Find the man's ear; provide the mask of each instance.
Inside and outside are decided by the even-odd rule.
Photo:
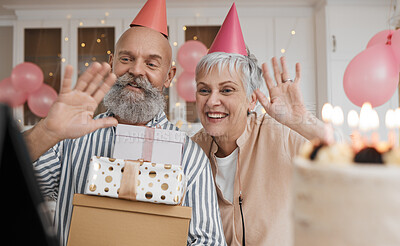
[[[113,68],[113,61],[114,57],[112,52],[109,56],[109,59],[108,64],[109,64],[111,68],[111,72]]]
[[[257,102],[257,97],[255,93],[256,92],[253,92],[250,98],[249,102],[250,102],[249,106],[248,111],[250,111],[254,110],[255,107]]]
[[[164,81],[164,86],[165,88],[169,88],[170,84],[171,84],[172,80],[175,76],[176,72],[176,66],[171,66],[171,67],[167,75],[167,78],[165,82]]]

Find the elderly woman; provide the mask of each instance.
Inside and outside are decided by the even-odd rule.
[[[296,76],[294,80],[290,79],[284,58],[280,58],[280,66],[277,58],[272,58],[275,81],[271,77],[266,64],[259,68],[254,56],[223,52],[214,52],[211,47],[209,52],[198,64],[196,70],[197,91],[196,95],[197,109],[203,128],[193,138],[202,148],[210,160],[217,191],[220,211],[225,235],[228,245],[247,245],[280,246],[291,245],[291,236],[289,200],[292,159],[305,141],[323,137],[323,123],[305,109],[300,90],[300,64],[296,64]],[[259,115],[253,111],[258,99],[268,114]],[[259,90],[264,78],[269,92],[270,100]]]

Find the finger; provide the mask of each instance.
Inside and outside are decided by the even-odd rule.
[[[256,91],[255,89],[255,93],[257,98],[266,111],[268,112],[269,106],[270,108],[270,102],[269,97],[268,99],[264,93],[262,93],[258,88]]]
[[[290,77],[287,67],[286,63],[286,59],[285,57],[281,57],[280,59],[282,68],[282,82],[286,81],[290,79]]]
[[[275,85],[272,78],[271,77],[269,73],[268,65],[265,63],[263,63],[262,66],[262,72],[266,85],[268,89],[269,90],[275,86]]]
[[[92,121],[90,130],[91,132],[101,128],[105,128],[113,126],[116,126],[118,123],[117,119],[116,119],[112,117],[105,117],[107,118],[103,118],[97,119]]]
[[[85,91],[87,94],[91,95],[96,92],[96,91],[98,88],[103,82],[105,75],[106,77],[108,73],[109,74],[111,68],[109,64],[105,63],[103,63],[102,66],[99,71],[95,75],[89,83]]]
[[[282,78],[281,73],[278,62],[277,61],[276,57],[273,57],[272,59],[272,63],[274,74],[275,79],[277,84],[278,85],[282,83]]]
[[[67,93],[71,91],[72,77],[73,71],[73,67],[71,65],[67,65],[64,72],[64,76],[61,87],[60,92],[60,94],[65,93]]]
[[[77,90],[84,91],[87,87],[89,83],[101,68],[102,67],[100,63],[96,62],[93,62],[89,67],[78,79],[75,89]]]
[[[93,97],[98,104],[101,102],[106,94],[110,89],[115,82],[116,80],[116,76],[114,73],[110,73],[109,76],[107,76],[103,83],[94,94]]]
[[[300,63],[296,63],[296,76],[294,82],[296,83],[300,83],[301,77],[301,67]]]

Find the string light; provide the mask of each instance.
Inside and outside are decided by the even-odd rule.
[[[296,33],[295,30],[292,30],[291,33],[293,35],[297,34]]]
[[[65,60],[67,59],[63,58],[61,60],[63,63],[67,61]]]
[[[109,16],[109,12],[105,12],[105,16]]]
[[[70,38],[66,37],[63,39],[67,42],[69,39]]]
[[[193,40],[197,40],[198,39],[197,36],[193,36]]]
[[[89,63],[87,62],[84,64],[87,68],[89,65]]]
[[[111,54],[111,51],[109,50],[108,49],[107,54]]]
[[[283,48],[281,50],[282,55],[283,54],[287,51]]]
[[[52,77],[53,75],[53,73],[51,72],[49,72],[49,76]]]
[[[174,66],[176,64],[175,61],[172,61],[172,65]]]
[[[98,38],[96,41],[98,43],[102,42],[100,41],[102,40]]]
[[[182,29],[185,31],[187,30],[187,27],[185,26],[184,25]]]
[[[83,21],[79,22],[79,26],[83,26],[83,22],[81,22]]]
[[[85,47],[86,45],[83,41],[81,44],[81,47]]]
[[[173,42],[173,46],[177,47],[176,46],[178,45],[177,42]]]
[[[101,22],[101,24],[105,24],[105,20],[103,19],[99,22]]]

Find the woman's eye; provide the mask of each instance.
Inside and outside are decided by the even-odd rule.
[[[198,89],[198,93],[203,94],[209,93],[209,90],[207,89]]]
[[[233,92],[234,90],[230,88],[225,88],[221,90],[221,93],[227,94]]]

